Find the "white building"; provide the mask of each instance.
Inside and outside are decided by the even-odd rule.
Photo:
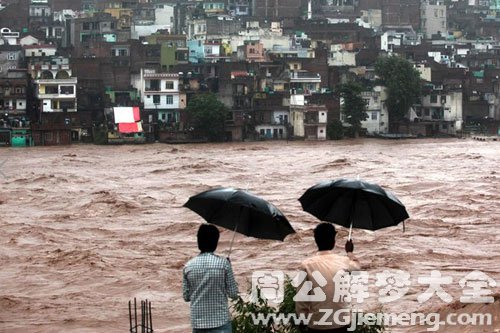
[[[185,109],[186,105],[186,95],[180,92],[179,81],[179,74],[171,73],[157,73],[153,70],[148,70],[142,69],[138,87],[141,95],[141,102],[143,102],[145,110],[158,110],[158,120],[167,123],[176,123],[180,122],[180,110]]]
[[[54,45],[26,45],[28,46],[24,46],[25,53],[25,57],[29,58],[30,57],[52,57],[56,55],[57,47]]]
[[[455,135],[457,131],[462,130],[463,124],[462,91],[453,91],[435,90],[432,94],[426,95],[421,98],[421,108],[417,109],[415,113],[412,113],[412,120],[420,122],[429,122],[434,123],[434,130],[445,134]]]
[[[77,98],[76,94],[77,78],[72,76],[72,72],[69,66],[69,59],[61,57],[59,58],[54,58],[49,62],[44,62],[30,66],[32,73],[35,73],[36,96],[41,102],[40,108],[41,112],[77,112]]]
[[[330,51],[328,59],[328,66],[356,66],[356,52],[346,50],[342,44],[334,44],[330,46]]]
[[[380,86],[376,86],[372,91],[366,92],[362,92],[362,96],[366,103],[367,108],[367,112],[368,118],[361,122],[361,126],[366,129],[368,134],[373,135],[384,133],[388,133],[389,129],[389,117],[387,109],[384,102],[387,97],[386,92],[384,88]]]
[[[421,42],[421,36],[416,33],[411,26],[401,26],[399,27],[387,27],[387,30],[382,34],[380,38],[381,44],[381,50],[391,53],[393,52],[395,48],[401,47],[403,45],[419,45]]]
[[[138,19],[133,22],[131,28],[131,38],[136,39],[154,34],[159,30],[164,30],[173,31],[174,19],[174,7],[169,5],[163,4],[156,4],[154,11],[155,20],[140,20]]]
[[[446,6],[443,1],[437,1],[435,0],[431,1],[427,0],[422,2],[421,7],[421,28],[425,34],[425,38],[430,39],[432,38],[432,35],[439,34],[443,35],[447,33],[447,17]]]
[[[1,44],[16,45],[18,40],[20,36],[19,32],[14,32],[10,30],[12,29],[6,28],[5,27],[0,29],[0,38]],[[6,43],[3,42],[6,41]]]
[[[194,40],[192,39],[200,40],[204,40],[206,39],[207,29],[207,21],[204,19],[191,19],[193,20],[188,20],[187,25],[187,40]]]

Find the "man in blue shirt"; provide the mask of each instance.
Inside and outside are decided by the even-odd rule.
[[[231,265],[228,259],[214,254],[218,244],[219,236],[219,231],[214,225],[204,224],[200,226],[197,235],[198,247],[200,250],[200,254],[188,261],[183,270],[183,297],[186,302],[191,302],[191,322],[194,333],[232,333],[231,319],[228,304],[228,298],[236,298],[238,295],[238,287],[234,277]]]

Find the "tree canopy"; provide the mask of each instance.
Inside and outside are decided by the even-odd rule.
[[[225,137],[225,123],[229,110],[224,104],[217,99],[216,95],[212,93],[195,95],[193,98],[191,98],[186,109],[189,125],[193,130],[194,136],[198,138],[205,138],[211,141],[223,141]]]
[[[386,104],[389,114],[390,132],[397,131],[398,124],[406,115],[411,106],[418,101],[421,94],[421,86],[420,75],[410,62],[400,57],[393,56],[378,59],[375,66],[376,73],[380,78],[384,86],[387,87],[388,96]]]
[[[363,87],[359,84],[355,82],[349,82],[342,85],[339,88],[340,97],[344,98],[343,99],[343,103],[342,110],[345,116],[345,121],[352,126],[352,129],[356,136],[357,136],[361,127],[361,122],[368,118],[366,111],[366,103],[361,96],[361,92],[363,91]]]

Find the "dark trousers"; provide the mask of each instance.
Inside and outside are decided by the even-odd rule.
[[[302,332],[305,333],[351,333],[347,331],[348,327],[349,326],[343,326],[345,327],[341,327],[333,329],[319,330],[308,328],[303,329]]]

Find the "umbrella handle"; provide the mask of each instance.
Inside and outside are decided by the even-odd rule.
[[[348,240],[351,240],[352,238],[352,231],[353,223],[351,220],[350,226],[348,238]]]
[[[229,250],[227,256],[229,258],[231,253],[234,241],[236,234],[237,224],[235,228],[235,230],[234,228],[232,239],[231,241]]]
[[[242,208],[240,208],[240,210],[238,218],[236,222],[236,225],[234,229],[232,239],[230,245],[230,246],[227,257],[229,258],[231,253],[234,241],[236,234],[237,229],[240,221],[240,219],[242,212]]]

